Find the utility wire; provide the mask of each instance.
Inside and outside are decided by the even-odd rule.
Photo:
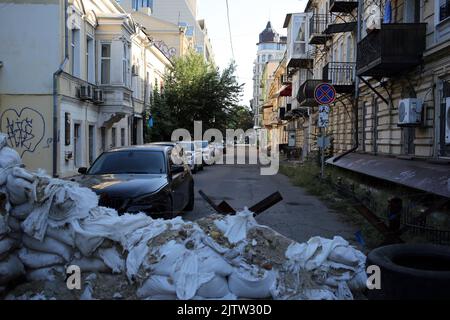
[[[233,44],[231,28],[230,17],[229,4],[228,0],[226,0],[227,14],[228,28],[229,32],[230,42],[232,54],[233,60],[235,61],[234,49]]]

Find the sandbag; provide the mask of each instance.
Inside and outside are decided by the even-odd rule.
[[[213,273],[217,275],[225,277],[233,273],[234,269],[224,258],[215,252],[215,251],[208,247],[204,247],[196,252],[198,256],[199,260],[199,271],[202,273]]]
[[[153,275],[149,277],[137,291],[137,296],[142,299],[155,296],[176,296],[176,291],[173,280],[169,277],[157,275]]]
[[[120,254],[115,247],[110,248],[106,249],[100,248],[98,251],[98,257],[102,259],[102,260],[105,264],[107,266],[111,269],[113,273],[121,273],[125,271],[125,260]]]
[[[72,260],[70,264],[71,265],[75,265],[79,267],[80,267],[81,272],[92,272],[107,273],[111,272],[111,269],[101,260],[97,258],[91,258],[83,257],[81,258]]]
[[[200,287],[197,292],[197,296],[200,296],[204,298],[221,298],[226,296],[230,294],[230,291],[228,286],[228,282],[226,278],[222,276],[215,276],[215,277],[206,283],[201,286]]]
[[[0,239],[4,236],[9,232],[9,228],[5,217],[4,216],[0,214]]]
[[[158,254],[161,258],[159,262],[151,265],[151,269],[153,274],[167,276],[172,276],[174,269],[176,263],[178,259],[180,259],[187,250],[184,245],[178,244],[173,240],[161,246],[158,250]]]
[[[19,220],[11,216],[9,216],[8,219],[8,227],[12,230],[10,231],[16,232],[20,232],[22,231],[21,227],[20,222]]]
[[[18,244],[17,240],[7,237],[0,240],[0,255],[10,252],[17,248],[19,244]]]
[[[31,249],[45,253],[49,253],[56,254],[64,258],[68,263],[72,255],[72,250],[69,246],[50,237],[45,237],[42,242],[31,237],[25,234],[23,237],[23,243],[27,248]]]
[[[246,207],[243,211],[239,212],[235,215],[226,216],[223,220],[219,220],[215,221],[216,226],[221,230],[228,239],[230,243],[234,244],[245,239],[247,234],[248,229],[257,224],[257,223],[253,216],[253,212],[250,212]]]
[[[64,259],[60,256],[55,254],[45,253],[30,250],[26,248],[22,248],[18,253],[19,258],[26,267],[32,269],[39,269],[56,265],[60,265],[64,264]]]
[[[11,281],[25,274],[24,266],[17,256],[18,255],[12,254],[9,257],[2,261],[0,261],[0,285],[5,285],[9,283]]]
[[[91,256],[102,244],[105,239],[102,237],[95,237],[89,236],[82,234],[78,234],[78,232],[75,236],[75,245],[78,250],[85,256]]]
[[[46,235],[67,245],[71,247],[75,247],[75,235],[73,230],[69,227],[63,227],[59,228],[51,227],[49,226],[46,231]]]
[[[22,161],[18,153],[14,150],[8,147],[2,147],[0,151],[0,168],[4,169],[9,167],[18,166],[22,163]]]
[[[27,273],[26,276],[27,280],[31,282],[34,281],[53,281],[57,280],[58,276],[60,277],[65,276],[65,268],[62,266],[51,266],[53,267],[49,267],[32,270],[32,271]]]
[[[34,203],[26,202],[26,203],[12,207],[10,211],[10,217],[13,217],[21,221],[25,220],[35,208],[35,204]]]
[[[267,298],[271,296],[271,291],[272,287],[274,287],[276,279],[276,272],[272,271],[266,271],[264,276],[260,278],[254,277],[245,272],[241,271],[242,272],[235,272],[229,276],[228,286],[231,292],[232,293],[239,297],[244,298],[260,299]]]
[[[342,246],[338,246],[331,252],[328,258],[329,259],[336,262],[351,266],[356,266],[359,264],[360,260],[355,253],[355,252],[356,251],[351,248]]]
[[[33,183],[21,178],[17,178],[10,174],[7,179],[6,188],[9,196],[9,200],[11,204],[16,205],[24,204],[30,200],[34,199],[35,192],[35,186]]]

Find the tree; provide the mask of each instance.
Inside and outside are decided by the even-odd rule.
[[[234,108],[233,108],[230,113],[228,117],[227,128],[232,129],[241,129],[245,131],[249,129],[253,128],[254,123],[253,119],[253,115],[252,113],[247,107],[243,106],[238,106]]]
[[[153,141],[170,140],[173,130],[180,128],[187,129],[193,135],[194,121],[202,121],[204,130],[215,128],[224,132],[230,121],[230,116],[235,117],[237,113],[236,108],[243,108],[238,105],[243,88],[243,84],[239,84],[235,76],[236,66],[232,62],[227,68],[221,72],[211,64],[205,61],[204,57],[194,52],[191,52],[185,56],[173,59],[173,65],[164,76],[164,89],[161,93],[155,89],[151,111],[154,122],[154,127],[150,129],[149,137]]]

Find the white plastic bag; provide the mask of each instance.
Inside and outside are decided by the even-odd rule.
[[[330,253],[329,258],[330,260],[347,265],[352,266],[357,266],[360,262],[359,257],[355,254],[355,250],[354,249],[350,247],[338,246]]]
[[[31,269],[39,269],[56,265],[60,265],[64,264],[64,259],[58,255],[47,253],[37,252],[26,248],[22,248],[18,254],[20,259],[25,266]]]
[[[47,253],[57,254],[65,259],[65,261],[70,261],[72,254],[72,249],[65,244],[54,239],[49,237],[45,237],[43,241],[40,241],[31,237],[27,235],[23,235],[23,244],[28,248],[33,250],[42,252]]]
[[[221,230],[228,239],[230,243],[236,243],[245,239],[246,238],[248,229],[256,225],[257,223],[253,216],[253,212],[250,212],[246,207],[243,211],[239,212],[235,215],[227,216],[222,220],[215,221],[216,226]]]

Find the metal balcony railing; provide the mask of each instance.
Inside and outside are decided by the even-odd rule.
[[[351,13],[355,8],[356,9],[358,4],[357,0],[330,0],[330,4],[329,9],[330,7],[330,12]]]
[[[310,33],[311,37],[314,35],[322,35],[326,28],[328,24],[329,20],[329,14],[314,14],[310,19]]]
[[[323,69],[323,80],[328,81],[335,86],[350,86],[354,84],[355,76],[355,71],[356,63],[350,62],[328,62]]]

